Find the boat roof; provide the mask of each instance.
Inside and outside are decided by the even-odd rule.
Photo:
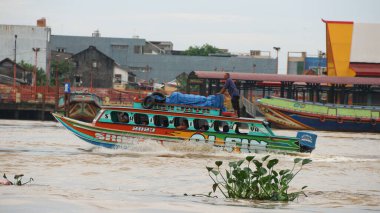
[[[323,84],[321,83],[332,84],[358,85],[375,85],[380,86],[380,78],[351,77],[324,76],[308,75],[294,75],[272,74],[246,73],[237,72],[229,72],[231,78],[235,80],[241,80],[265,82],[288,82],[311,83],[316,83]],[[200,79],[224,79],[224,74],[228,72],[209,71],[192,71],[189,76],[194,76]]]
[[[210,118],[208,119],[223,120],[227,121],[246,122],[261,123],[265,121],[265,119],[259,118],[255,118],[235,117],[221,116],[220,114],[219,116],[213,115],[208,115],[192,113],[180,112],[172,112],[159,110],[145,109],[136,108],[125,106],[102,106],[102,109],[106,110],[123,111],[130,111],[140,113],[144,113],[160,115],[169,115],[177,117],[189,117],[201,119],[205,119]]]

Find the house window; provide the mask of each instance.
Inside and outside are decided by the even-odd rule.
[[[128,45],[120,45],[114,44],[110,46],[114,49],[127,49],[128,47]]]
[[[78,69],[79,65],[78,61],[73,61],[72,64],[76,69],[77,67]]]
[[[115,74],[114,77],[114,83],[121,83],[122,79],[122,78],[121,74]]]
[[[138,45],[134,46],[134,53],[137,54],[141,54],[142,52],[142,46],[136,46]]]
[[[93,60],[92,63],[92,68],[95,68],[93,69],[97,68],[98,65],[96,60]]]
[[[80,75],[76,75],[75,74],[74,79],[75,86],[79,87],[82,86],[82,82],[83,84],[82,80],[82,76]]]
[[[136,82],[136,77],[131,75],[129,75],[128,78],[128,82]]]
[[[65,53],[66,51],[66,49],[64,48],[57,48],[57,52],[60,52]]]

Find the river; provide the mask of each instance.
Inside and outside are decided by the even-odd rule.
[[[270,154],[281,161],[277,168],[291,168],[293,159],[297,157],[306,157],[313,160],[297,176],[290,188],[294,191],[305,185],[309,186],[305,191],[308,197],[301,196],[291,203],[237,200],[227,199],[218,194],[218,198],[199,196],[184,196],[184,194],[207,194],[211,189],[213,182],[208,176],[205,166],[214,166],[215,160],[221,160],[225,163],[243,158],[247,155],[219,151],[205,146],[181,145],[166,147],[149,140],[130,150],[117,149],[113,150],[104,148],[95,147],[77,138],[55,122],[0,120],[0,174],[6,173],[12,181],[15,174],[24,174],[24,181],[32,177],[34,182],[20,187],[0,185],[0,212],[365,212],[380,211],[380,134],[368,133],[318,132],[317,149],[311,154]],[[297,131],[283,130],[274,130],[279,135],[295,136]],[[266,153],[259,153],[258,157],[266,156]]]

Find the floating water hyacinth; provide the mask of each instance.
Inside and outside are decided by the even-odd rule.
[[[222,161],[215,161],[216,168],[210,167],[206,167],[210,177],[213,181],[212,192],[209,193],[209,196],[217,191],[217,189],[227,198],[233,198],[257,200],[286,201],[292,201],[297,198],[300,194],[307,196],[303,191],[307,186],[302,187],[301,191],[293,192],[288,192],[290,182],[292,181],[297,174],[301,171],[303,166],[313,161],[311,160],[298,158],[294,159],[294,162],[292,170],[287,169],[276,171],[274,168],[279,161],[278,159],[269,159],[270,155],[267,155],[261,159],[257,159],[253,156],[247,156],[245,160],[229,163],[229,169],[225,169],[225,175],[223,175],[220,168],[223,163]],[[242,164],[247,160],[247,166],[242,168]],[[294,170],[298,165],[298,170]],[[253,168],[250,167],[254,164]]]
[[[13,182],[8,179],[5,173],[3,175],[4,180],[1,181],[1,184],[6,185],[15,185],[20,186],[30,183],[35,180],[32,178],[30,178],[29,181],[23,183],[22,181],[22,177],[25,175],[21,174],[17,175],[14,176],[14,180]]]

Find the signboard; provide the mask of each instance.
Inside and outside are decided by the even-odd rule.
[[[71,92],[70,89],[70,83],[65,83],[64,88],[64,92],[66,93],[70,93]]]

